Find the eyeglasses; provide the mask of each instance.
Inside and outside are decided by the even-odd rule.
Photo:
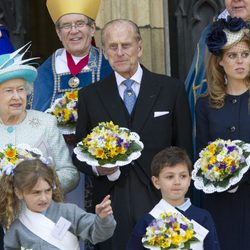
[[[78,30],[85,27],[90,25],[89,22],[84,21],[82,20],[78,20],[80,21],[76,21],[75,23],[71,22],[73,23],[63,23],[63,24],[58,26],[58,28],[64,30],[64,31],[68,31],[72,30],[73,26],[75,29],[79,29]]]

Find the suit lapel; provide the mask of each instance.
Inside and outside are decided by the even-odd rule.
[[[152,113],[152,109],[155,102],[160,92],[161,86],[152,79],[151,74],[147,69],[143,68],[143,75],[141,83],[140,89],[132,119],[131,130],[139,132],[143,127],[149,117]],[[97,91],[99,96],[103,103],[104,108],[106,109],[110,116],[112,121],[116,124],[129,128],[130,126],[128,120],[126,116],[126,109],[122,99],[120,97],[114,73],[103,80],[98,86]]]
[[[116,75],[112,74],[111,75],[103,80],[99,85],[97,89],[98,94],[100,98],[102,101],[104,107],[109,114],[113,122],[122,126],[128,127],[128,123],[126,118],[126,114],[127,113],[123,112],[125,108],[123,101],[120,96],[119,93],[116,81],[115,76]]]
[[[143,67],[143,75],[140,88],[139,94],[137,99],[136,106],[134,112],[134,118],[132,121],[132,131],[135,131],[139,132],[143,127],[149,117],[152,113],[151,111],[156,100],[161,88],[160,85],[155,82],[154,81],[151,76],[151,72],[150,72]]]

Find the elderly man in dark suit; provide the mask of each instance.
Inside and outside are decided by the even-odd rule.
[[[139,64],[143,49],[141,36],[137,25],[129,20],[118,19],[107,23],[102,30],[102,42],[105,55],[114,71],[110,76],[79,91],[79,104],[78,108],[79,118],[76,133],[77,141],[82,140],[99,122],[112,121],[119,126],[128,128],[138,133],[144,145],[141,157],[130,164],[120,168],[121,174],[117,180],[110,181],[106,176],[115,172],[118,168],[106,169],[99,167],[94,168],[81,162],[74,156],[74,162],[82,172],[94,176],[93,190],[94,206],[107,194],[111,194],[113,211],[117,222],[117,226],[114,236],[106,242],[100,244],[94,249],[124,250],[130,234],[135,224],[140,217],[151,210],[161,197],[151,182],[150,163],[155,154],[166,147],[173,145],[183,147],[192,157],[191,117],[184,85],[172,78],[150,72],[146,68]],[[133,100],[128,103],[127,100],[130,96]],[[128,82],[132,82],[132,86],[126,86]]]

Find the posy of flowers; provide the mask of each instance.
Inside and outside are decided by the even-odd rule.
[[[0,154],[0,166],[1,174],[5,173],[9,176],[13,171],[16,165],[25,159],[33,159],[37,157],[37,156],[41,156],[43,154],[39,150],[35,148],[31,148],[29,145],[23,144],[22,144],[15,146],[11,144],[7,144],[4,148],[1,149]]]
[[[186,218],[180,214],[169,212],[160,214],[159,218],[153,220],[150,224],[146,229],[146,234],[143,236],[142,241],[144,247],[151,249],[171,249],[175,248],[182,249],[190,249],[191,242],[192,243],[200,241],[196,238],[196,234],[193,228],[193,224]]]
[[[67,92],[62,96],[64,97],[56,99],[54,103],[50,109],[46,110],[46,112],[51,114],[55,116],[57,120],[59,126],[71,127],[75,127],[78,118],[77,111],[78,96],[78,92],[79,91],[75,90],[73,91]]]
[[[250,162],[249,156],[250,154],[250,145],[243,142],[239,140],[235,141],[219,139],[209,143],[199,154],[199,158],[194,165],[194,169],[191,177],[195,180],[195,185],[198,189],[202,189],[207,186],[214,187],[214,191],[224,191],[230,187],[230,186],[239,182],[245,172],[248,170]]]
[[[79,159],[85,161],[85,157],[82,157],[81,152],[88,156],[86,157],[96,161],[96,164],[92,163],[90,164],[98,165],[102,166],[106,164],[112,165],[113,164],[119,166],[126,164],[137,158],[141,155],[140,152],[143,148],[143,144],[139,140],[139,136],[135,133],[126,128],[122,128],[110,121],[111,122],[102,122],[92,129],[92,132],[85,137],[77,146],[77,150],[73,151],[81,158]]]

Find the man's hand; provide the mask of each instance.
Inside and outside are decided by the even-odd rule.
[[[95,211],[98,216],[103,219],[104,218],[114,213],[113,212],[111,205],[110,195],[107,195],[100,204],[97,204],[95,208]]]
[[[97,171],[100,176],[106,175],[110,175],[114,173],[118,170],[118,167],[108,168],[97,166],[96,169]]]

